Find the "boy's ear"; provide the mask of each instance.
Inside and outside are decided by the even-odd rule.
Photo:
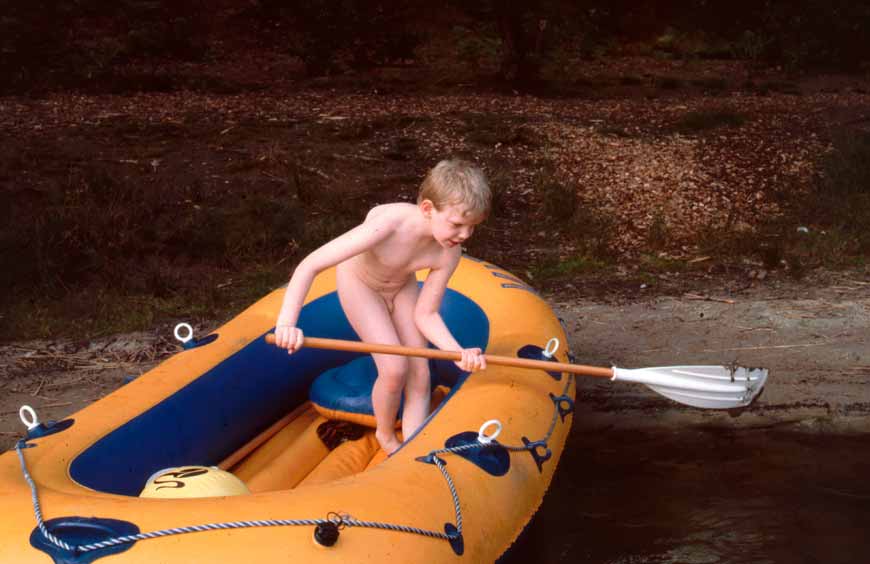
[[[418,204],[422,213],[428,218],[431,214],[435,207],[433,202],[429,199],[424,199]]]

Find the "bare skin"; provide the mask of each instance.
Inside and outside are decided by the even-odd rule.
[[[480,349],[463,349],[451,334],[438,312],[449,279],[458,264],[461,254],[461,243],[467,239],[480,219],[469,214],[462,205],[445,205],[439,211],[429,199],[417,205],[400,203],[382,205],[373,209],[362,224],[315,250],[299,264],[288,286],[276,326],[276,343],[291,353],[303,346],[304,334],[295,325],[306,294],[315,276],[324,269],[336,265],[337,290],[342,307],[351,325],[363,341],[378,343],[425,347],[428,340],[441,349],[462,351],[462,360],[456,363],[462,370],[473,371],[486,368],[485,361]],[[377,426],[376,436],[383,450],[391,454],[401,445],[393,425],[403,393],[405,400],[402,422],[403,435],[408,438],[418,429],[428,414],[430,391],[428,363],[423,359],[374,354],[378,377],[373,388],[372,399]],[[415,271],[431,269],[422,288],[418,290]]]

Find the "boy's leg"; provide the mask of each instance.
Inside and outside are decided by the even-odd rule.
[[[431,398],[429,365],[426,359],[414,357],[409,357],[409,370],[405,386],[404,402],[402,422],[403,435],[406,441],[422,424],[429,412]],[[419,291],[415,276],[411,278],[395,297],[392,318],[401,343],[406,346],[424,348],[428,346],[426,338],[421,334],[414,321],[413,317]]]
[[[338,296],[343,309],[352,327],[363,341],[386,344],[401,344],[383,298],[362,282],[352,273],[339,268],[336,273]],[[376,437],[383,450],[390,454],[401,445],[395,433],[395,422],[409,365],[405,358],[393,355],[372,354],[378,370],[378,375],[372,391],[372,400],[377,427]]]

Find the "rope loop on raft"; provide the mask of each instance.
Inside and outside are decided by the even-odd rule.
[[[336,512],[329,512],[327,515],[327,519],[335,525],[339,529],[343,529],[345,525],[344,521],[345,517],[340,514]],[[345,516],[348,518],[351,516]]]
[[[454,506],[456,525],[446,523],[444,533],[405,525],[361,520],[335,512],[328,512],[326,519],[274,519],[224,522],[201,524],[114,537],[97,542],[78,545],[69,544],[50,532],[45,523],[38,497],[37,488],[28,470],[22,449],[32,446],[22,439],[15,446],[23,475],[30,488],[33,508],[39,531],[52,544],[67,551],[78,554],[144,540],[188,533],[219,530],[279,526],[309,526],[316,527],[327,525],[340,529],[344,527],[362,527],[414,534],[448,541],[458,556],[464,552],[462,532],[463,524],[460,500],[455,484],[446,467],[446,463],[438,454],[452,454],[467,450],[489,448],[501,429],[501,423],[496,420],[488,420],[480,428],[478,440],[464,445],[434,450],[427,455],[418,459],[434,464],[442,474],[450,492]],[[540,471],[543,461],[549,459],[551,452],[547,445],[560,417],[559,402],[555,402],[554,411],[551,423],[545,437],[537,441],[529,441],[523,436],[524,446],[498,445],[509,451],[530,451]],[[491,436],[484,435],[483,431],[495,423],[499,427]],[[573,375],[569,375],[561,397],[565,396],[573,380]],[[536,448],[544,448],[548,456],[542,457],[537,453]]]

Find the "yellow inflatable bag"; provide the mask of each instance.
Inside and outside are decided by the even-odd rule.
[[[139,497],[148,498],[195,498],[243,495],[251,493],[242,481],[232,474],[216,467],[198,466],[183,466],[160,470],[150,477],[142,491]]]

